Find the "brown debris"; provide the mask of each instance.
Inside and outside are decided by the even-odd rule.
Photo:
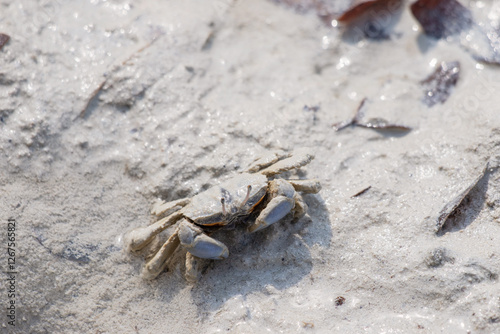
[[[389,38],[391,31],[397,20],[401,11],[402,0],[382,0],[360,1],[358,0],[354,2],[352,7],[336,18],[340,25],[344,27],[343,38],[348,40],[357,41],[363,37],[377,40]]]
[[[10,40],[10,36],[2,33],[0,33],[0,51],[4,45]]]
[[[339,10],[343,5],[330,0],[272,0],[276,3],[282,4],[295,10],[300,13],[305,13],[313,10],[321,20],[328,26],[332,26],[332,21],[338,21],[345,29],[345,38],[353,34],[359,37],[365,37],[373,39],[379,39],[389,37],[387,31],[392,27],[398,15],[401,11],[402,0],[351,0],[349,8],[344,11]]]
[[[434,72],[421,82],[421,84],[424,88],[425,92],[423,102],[430,107],[438,103],[444,103],[448,98],[451,92],[452,87],[455,86],[459,78],[460,70],[460,64],[457,60],[452,62],[442,62],[438,68]]]
[[[335,304],[336,306],[340,306],[344,304],[345,300],[345,297],[341,296],[338,296],[335,300]]]
[[[354,198],[360,196],[365,193],[370,189],[373,187],[371,185],[367,187],[355,194],[356,195],[351,196],[351,198]]]
[[[314,323],[310,322],[306,322],[302,321],[302,326],[303,328],[307,328],[311,329],[314,328]]]

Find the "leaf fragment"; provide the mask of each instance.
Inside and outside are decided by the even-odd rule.
[[[404,125],[397,124],[391,123],[386,120],[382,118],[372,118],[365,122],[360,121],[364,116],[364,106],[368,98],[364,98],[360,103],[357,110],[355,115],[352,119],[333,124],[332,128],[337,132],[350,126],[356,126],[360,127],[373,129],[377,130],[399,132],[407,132],[412,130],[412,128]]]
[[[458,33],[465,29],[467,29],[472,25],[473,21],[471,12],[465,7],[455,0],[418,0],[411,5],[411,10],[416,19],[418,20],[426,34],[437,39],[444,38]]]
[[[475,20],[471,11],[456,0],[418,0],[411,5],[411,11],[422,27],[426,35],[437,39],[446,38],[448,41],[458,43],[463,48],[470,53],[475,60],[488,64],[500,65],[500,33],[498,30],[498,22],[494,22],[489,20]]]
[[[455,86],[459,78],[460,72],[460,63],[456,60],[451,62],[442,62],[436,70],[425,79],[420,82],[424,89],[424,94],[423,101],[427,106],[431,107],[439,103],[444,103],[448,98],[451,92],[453,86]]]
[[[436,226],[436,234],[441,235],[443,231],[442,230],[444,225],[447,220],[457,209],[467,196],[476,186],[482,179],[486,174],[489,165],[488,162],[481,172],[468,187],[461,192],[454,198],[444,206],[442,210],[441,210],[437,219]]]
[[[382,11],[393,10],[398,9],[401,3],[400,0],[361,0],[363,1],[358,0],[353,2],[353,4],[350,8],[337,18],[337,21],[344,23],[348,23],[358,19],[362,19],[366,15],[375,16],[380,15]]]

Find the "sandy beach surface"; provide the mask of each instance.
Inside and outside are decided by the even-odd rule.
[[[0,267],[2,272],[0,333],[500,333],[500,67],[474,58],[467,34],[462,41],[427,37],[404,1],[385,37],[351,37],[346,29],[326,24],[315,9],[294,7],[294,1],[175,0],[167,1],[142,0],[28,1],[1,0],[0,5],[0,32],[11,38],[0,50],[0,186],[1,238]],[[299,171],[288,172],[284,177],[320,179],[322,191],[304,196],[309,214],[297,222],[283,221],[250,235],[243,225],[217,235],[230,248],[227,260],[212,261],[197,284],[185,281],[182,256],[154,280],[144,280],[140,275],[145,259],[127,251],[123,241],[126,232],[156,221],[150,213],[154,201],[190,197],[238,174],[261,155],[275,151],[291,152],[307,146],[316,159]],[[430,106],[423,102],[425,91],[422,82],[445,62],[460,62],[459,76],[446,101]],[[412,130],[395,132],[351,125],[337,132],[332,125],[351,119],[364,98],[364,120],[379,118]],[[461,1],[481,24],[486,21],[498,28],[500,7],[496,1]],[[334,10],[345,10],[351,1],[337,1]]]

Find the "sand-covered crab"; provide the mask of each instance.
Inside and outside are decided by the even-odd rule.
[[[272,153],[258,159],[245,171],[226,181],[190,198],[184,198],[168,202],[160,202],[152,209],[152,214],[159,216],[168,215],[149,226],[135,229],[126,235],[126,245],[132,251],[138,251],[144,248],[160,233],[174,224],[178,224],[176,230],[146,264],[143,271],[143,277],[150,279],[154,278],[164,270],[169,259],[180,245],[187,250],[185,275],[187,280],[194,281],[199,277],[198,258],[209,259],[225,259],[228,255],[228,249],[224,244],[208,235],[211,231],[245,221],[250,215],[256,215],[256,219],[247,227],[250,234],[277,222],[288,215],[292,215],[295,221],[306,215],[307,206],[299,192],[306,193],[317,193],[322,188],[318,180],[286,180],[275,176],[286,171],[299,168],[309,163],[315,157],[305,148],[292,154]]]

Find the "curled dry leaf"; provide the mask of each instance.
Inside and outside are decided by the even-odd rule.
[[[419,0],[411,5],[411,10],[416,19],[418,20],[426,34],[438,39],[456,34],[470,27],[473,22],[471,12],[457,1],[455,0]]]
[[[380,0],[362,1],[356,0],[348,10],[336,18],[339,23],[345,27],[344,37],[354,37],[356,40],[363,36],[372,39],[383,39],[389,37],[390,31],[399,17],[402,1],[400,0]]]
[[[383,11],[385,15],[395,12],[399,9],[401,4],[401,0],[374,0],[368,1],[364,0],[356,0],[349,9],[337,18],[337,21],[344,23],[348,23],[361,18],[365,16],[378,16]]]
[[[489,165],[488,162],[481,172],[468,187],[461,192],[447,204],[444,207],[440,212],[436,224],[436,234],[441,235],[443,234],[443,227],[448,218],[453,214],[471,191],[482,179],[486,174]]]
[[[394,24],[398,15],[401,11],[402,0],[345,0],[341,1],[323,0],[272,0],[276,3],[279,3],[292,8],[300,13],[314,11],[317,15],[326,25],[331,26],[334,20],[338,22],[346,29],[344,33],[350,37],[360,38],[365,37],[375,39],[386,38],[390,29]]]
[[[451,92],[452,87],[455,86],[459,78],[460,70],[460,63],[456,60],[451,62],[442,62],[438,68],[434,72],[421,82],[425,92],[423,102],[430,107],[438,103],[444,103],[448,98]]]
[[[412,130],[412,128],[407,126],[396,124],[391,123],[382,118],[372,118],[365,122],[360,121],[365,116],[363,111],[367,98],[364,98],[360,103],[356,112],[355,116],[350,120],[343,121],[335,124],[334,123],[333,127],[337,132],[347,127],[352,126],[356,126],[378,130],[386,131],[407,132]]]
[[[439,39],[450,37],[450,41],[457,42],[465,49],[478,61],[491,64],[500,64],[500,33],[496,27],[499,24],[484,20],[479,22],[475,21],[470,10],[462,5],[457,0],[419,0],[411,5],[411,11],[422,27],[426,35]]]
[[[10,36],[2,33],[0,33],[0,48],[1,50],[3,46],[10,40]]]

